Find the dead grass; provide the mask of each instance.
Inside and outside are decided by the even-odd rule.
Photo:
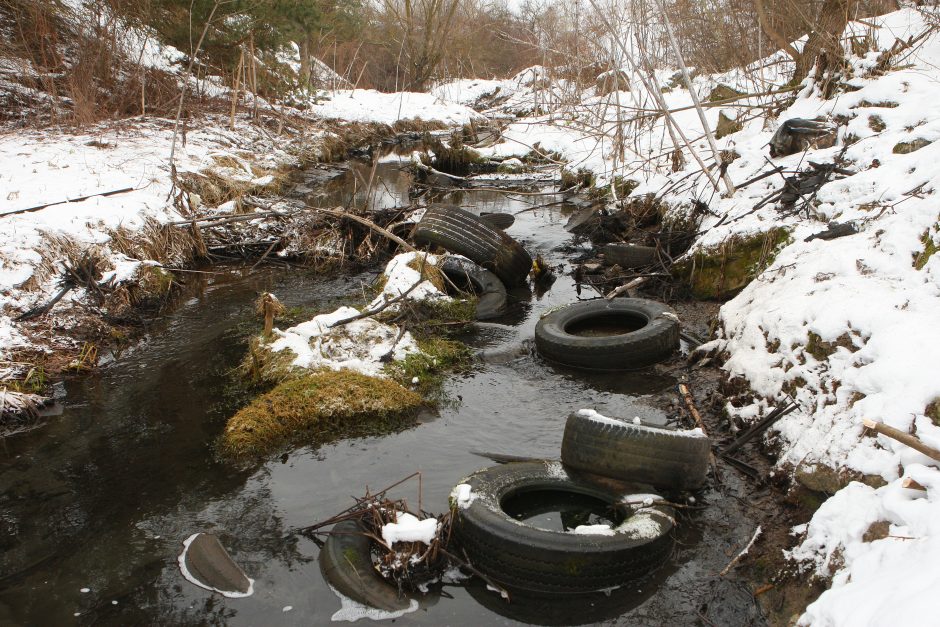
[[[357,437],[386,433],[398,428],[413,418],[425,403],[422,397],[391,380],[372,377],[346,370],[325,371],[282,383],[269,392],[259,397],[229,419],[219,444],[219,451],[224,457],[234,460],[248,460],[264,456],[288,446],[317,445],[343,437]]]

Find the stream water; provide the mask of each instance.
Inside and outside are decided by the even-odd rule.
[[[662,401],[676,381],[654,373],[588,374],[553,367],[527,352],[449,380],[446,391],[455,402],[408,430],[382,437],[342,441],[317,448],[304,448],[250,469],[236,469],[215,460],[212,448],[229,415],[246,400],[233,384],[230,371],[243,357],[249,335],[258,331],[252,301],[261,290],[271,291],[289,306],[314,306],[325,311],[343,299],[356,298],[375,273],[326,279],[301,270],[233,270],[199,276],[200,289],[134,346],[91,375],[65,382],[64,412],[30,434],[3,441],[0,450],[0,625],[139,624],[327,625],[341,604],[319,573],[316,543],[290,531],[344,510],[367,487],[376,490],[419,469],[423,475],[423,508],[442,512],[451,489],[462,477],[490,463],[470,450],[557,458],[566,416],[572,411],[589,406],[607,414],[663,423],[668,419]],[[710,509],[684,517],[674,559],[650,579],[603,596],[530,602],[520,598],[510,605],[478,583],[443,587],[439,601],[395,621],[403,624],[449,625],[622,623],[627,624],[690,624],[702,613],[702,580],[718,571],[753,529],[744,509],[734,501],[709,492]],[[565,230],[566,207],[558,205],[519,214],[508,232],[563,271],[545,294],[516,293],[504,326],[490,325],[463,338],[478,348],[498,348],[531,339],[536,321],[545,310],[578,299],[568,263],[581,251]],[[198,531],[213,531],[255,582],[253,597],[229,600],[186,582],[176,566],[182,540]],[[517,212],[555,198],[473,191],[447,199],[477,211]],[[406,205],[410,178],[389,160],[379,165],[376,203],[383,206]],[[721,600],[733,625],[755,620],[751,597],[723,584],[705,597]],[[332,184],[320,202],[335,202],[337,194],[352,195],[352,174]],[[409,484],[398,495],[417,500],[417,484]]]

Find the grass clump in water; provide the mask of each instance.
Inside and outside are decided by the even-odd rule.
[[[469,371],[473,361],[473,354],[470,348],[461,342],[443,337],[428,337],[416,339],[421,352],[408,355],[403,361],[393,363],[386,367],[386,372],[396,381],[402,385],[410,388],[432,403],[437,404],[444,400],[443,389],[444,378],[448,374]]]
[[[357,437],[388,433],[411,421],[425,404],[423,397],[392,380],[372,377],[348,370],[320,372],[281,383],[269,392],[257,398],[230,418],[223,433],[219,447],[222,454],[230,459],[243,460],[260,457],[291,445],[317,445],[343,437]]]

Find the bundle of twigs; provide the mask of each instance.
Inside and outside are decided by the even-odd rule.
[[[308,536],[331,535],[324,529],[345,521],[357,521],[364,535],[372,541],[372,562],[377,571],[401,590],[417,590],[438,579],[450,564],[451,555],[446,550],[451,541],[451,512],[435,517],[438,521],[437,532],[429,544],[422,542],[399,542],[389,545],[383,538],[383,528],[386,524],[398,522],[399,515],[409,513],[421,520],[433,517],[419,507],[417,512],[410,510],[406,499],[390,499],[385,495],[389,490],[413,478],[418,477],[420,491],[420,474],[416,473],[374,494],[367,491],[364,497],[357,499],[354,505],[334,516],[298,531]]]

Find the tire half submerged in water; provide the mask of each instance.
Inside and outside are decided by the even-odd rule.
[[[478,297],[475,313],[476,320],[486,320],[499,317],[505,312],[507,304],[507,292],[505,286],[495,274],[466,259],[452,256],[446,256],[440,266],[441,272],[461,289],[469,285]]]
[[[513,287],[524,283],[532,266],[532,259],[523,246],[516,240],[471,213],[452,205],[431,205],[414,229],[412,236],[415,242],[435,244],[451,252],[462,255],[497,275],[507,287]]]
[[[684,431],[666,429],[605,417],[592,410],[583,410],[569,415],[564,432],[561,451],[562,462],[572,468],[621,480],[647,483],[663,490],[678,491],[699,489],[705,482],[709,463],[710,439],[699,430]]]
[[[498,583],[508,588],[538,594],[577,594],[609,589],[646,575],[662,565],[670,556],[673,546],[674,512],[666,505],[643,505],[633,510],[627,504],[631,497],[570,474],[557,462],[525,462],[508,464],[480,471],[466,478],[463,483],[469,486],[469,493],[457,502],[455,529],[456,538],[469,557],[472,565]],[[577,532],[544,529],[512,517],[504,507],[516,497],[537,496],[539,492],[556,495],[562,493],[594,499],[620,511],[623,520],[612,526],[595,525]]]
[[[679,330],[678,317],[670,308],[660,303],[643,299],[619,298],[609,301],[602,299],[577,303],[549,313],[537,323],[535,331],[536,347],[545,358],[564,365],[593,370],[620,370],[646,367],[668,358],[679,346]]]

